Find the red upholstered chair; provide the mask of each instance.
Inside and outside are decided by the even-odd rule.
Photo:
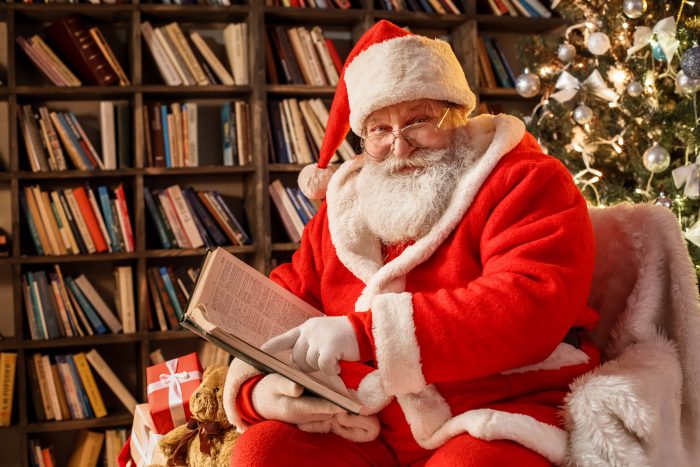
[[[700,458],[700,303],[695,272],[676,218],[670,210],[658,205],[624,205],[590,210],[596,238],[596,268],[589,303],[601,313],[601,320],[591,337],[602,351],[605,363],[573,384],[565,408],[566,426],[569,433],[568,456],[573,464],[585,466],[697,466]]]

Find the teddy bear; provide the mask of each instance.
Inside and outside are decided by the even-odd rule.
[[[224,411],[223,398],[223,388],[228,366],[210,366],[204,372],[201,384],[190,397],[190,409],[192,416],[188,422],[175,428],[165,435],[158,445],[168,461],[168,465],[182,465],[202,467],[229,467],[232,449],[239,434],[228,421]]]

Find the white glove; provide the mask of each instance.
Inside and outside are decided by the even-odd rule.
[[[309,372],[320,370],[329,375],[336,375],[340,373],[339,360],[352,361],[358,361],[360,357],[359,348],[354,330],[349,320],[345,316],[331,317],[324,316],[309,319],[301,325],[271,339],[261,346],[262,350],[271,354],[275,354],[286,349],[292,349],[292,360],[302,371]]]
[[[317,422],[330,419],[336,414],[345,413],[343,409],[322,398],[310,396],[301,396],[303,387],[281,375],[274,373],[264,376],[254,387],[252,393],[252,403],[258,414],[268,420],[276,420],[294,424]]]

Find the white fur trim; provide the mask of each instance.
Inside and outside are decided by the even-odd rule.
[[[229,421],[239,433],[244,431],[251,426],[243,421],[236,410],[236,398],[242,384],[249,379],[254,376],[262,374],[260,371],[237,358],[234,358],[229,367],[224,385],[224,392],[223,396],[224,410]]]
[[[593,341],[602,351],[604,361],[618,358],[629,345],[654,339],[661,333],[674,343],[678,350],[678,358],[682,372],[682,411],[676,423],[680,423],[684,450],[688,459],[700,459],[700,343],[700,306],[695,271],[677,220],[671,211],[661,206],[621,204],[613,207],[589,210],[596,238],[596,263],[589,303],[600,315],[600,321],[591,334]]]
[[[566,455],[567,437],[566,432],[557,427],[541,422],[527,415],[510,413],[491,409],[479,409],[468,411],[453,417],[448,404],[432,384],[419,394],[404,394],[397,397],[416,442],[425,449],[436,449],[459,434],[467,433],[474,437],[488,441],[497,440],[508,440],[516,442],[542,455],[555,464],[560,464]]]
[[[413,317],[412,294],[405,292],[400,294],[394,293],[379,294],[372,300],[372,332],[374,337],[377,362],[377,366],[382,376],[382,382],[387,393],[393,395],[419,392],[427,385],[422,372],[420,357],[420,350],[417,342]]]
[[[318,164],[314,163],[304,167],[299,174],[298,179],[298,186],[307,198],[318,200],[325,198],[326,190],[331,179],[337,168],[336,166],[329,166],[326,168],[318,168]]]
[[[387,291],[387,287],[395,280],[406,275],[409,271],[429,258],[452,232],[462,219],[485,180],[503,156],[513,149],[522,139],[525,133],[524,124],[517,118],[505,115],[482,115],[469,120],[466,126],[470,139],[469,147],[459,149],[459,157],[472,158],[476,161],[467,169],[457,184],[448,207],[429,233],[404,250],[401,255],[384,266],[380,242],[365,225],[362,214],[358,212],[357,201],[356,175],[364,163],[363,157],[359,156],[343,164],[332,178],[327,191],[328,220],[332,241],[339,259],[354,275],[368,286],[363,294],[370,298],[380,292]]]
[[[523,373],[542,370],[554,370],[569,366],[584,364],[589,361],[589,356],[584,352],[567,343],[562,342],[557,347],[546,359],[538,363],[502,372],[501,374]]]
[[[360,136],[364,120],[374,111],[390,105],[413,100],[424,99],[442,100],[465,106],[470,114],[475,105],[475,97],[468,84],[463,69],[448,43],[439,39],[411,35],[391,39],[372,45],[358,55],[346,68],[344,77],[347,89],[350,112],[350,124],[353,131]]]
[[[356,391],[351,389],[348,391],[359,400],[363,406],[361,410],[361,415],[376,414],[384,408],[392,401],[393,397],[387,394],[384,389],[381,378],[381,374],[379,370],[375,370],[363,378]]]
[[[680,424],[681,406],[681,371],[676,350],[672,344],[663,337],[655,337],[643,343],[634,344],[626,348],[618,358],[579,378],[572,386],[572,391],[566,401],[566,427],[570,434],[570,458],[579,465],[594,466],[613,465],[647,467],[665,465],[680,467],[694,465],[684,451]]]

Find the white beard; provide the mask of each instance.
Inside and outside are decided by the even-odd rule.
[[[418,149],[413,152],[408,160],[400,160],[391,155],[384,161],[379,163],[366,162],[357,177],[358,201],[359,212],[363,215],[367,228],[385,244],[393,244],[419,239],[429,232],[448,206],[457,182],[468,164],[472,162],[456,157],[454,148],[464,141],[463,135],[456,135],[450,148],[437,150],[425,149]],[[416,169],[406,172],[399,171],[406,167],[416,167]]]

